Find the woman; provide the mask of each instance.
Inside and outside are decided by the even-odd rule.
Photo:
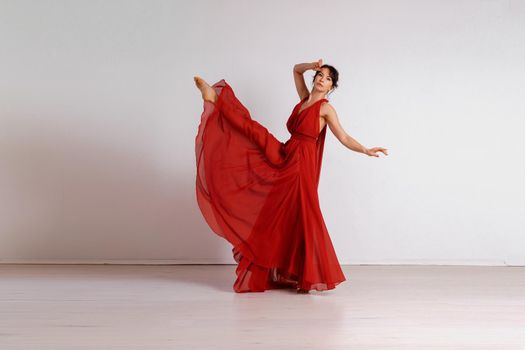
[[[197,167],[196,194],[199,207],[205,219],[213,231],[231,243],[233,256],[238,265],[236,269],[237,279],[233,285],[234,292],[261,292],[269,289],[284,288],[294,288],[299,293],[307,293],[311,290],[329,290],[346,280],[338,261],[319,206],[318,187],[327,125],[340,142],[351,150],[378,157],[378,151],[387,155],[386,148],[376,147],[369,149],[363,146],[344,131],[339,122],[336,112],[325,97],[337,87],[338,73],[334,67],[322,63],[321,59],[316,62],[294,65],[294,78],[297,91],[301,100],[294,107],[286,125],[292,137],[284,143],[275,138],[265,127],[251,117],[249,112],[236,97],[230,85],[223,79],[211,86],[199,77],[193,77],[202,94],[204,109],[195,142]],[[309,69],[315,70],[312,89],[308,91],[302,74]]]

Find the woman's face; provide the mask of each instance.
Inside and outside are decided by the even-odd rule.
[[[314,83],[313,90],[317,90],[324,93],[328,93],[332,87],[332,79],[330,75],[330,70],[327,68],[321,68],[321,70],[317,75],[314,80]]]

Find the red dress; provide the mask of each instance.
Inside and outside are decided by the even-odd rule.
[[[237,279],[233,286],[234,292],[261,292],[269,289],[284,288],[299,288],[309,290],[329,290],[346,280],[338,261],[321,212],[317,193],[326,131],[326,125],[319,134],[319,111],[324,99],[318,101],[299,112],[306,98],[300,101],[294,108],[286,124],[291,136],[285,143],[279,141],[263,126],[251,118],[249,112],[236,97],[230,85],[223,79],[211,86],[219,96],[215,104],[206,101],[195,141],[197,170],[196,191],[198,205],[207,223],[214,232],[231,243],[233,256],[238,264],[236,270]]]

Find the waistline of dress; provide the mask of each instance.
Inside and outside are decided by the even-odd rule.
[[[311,142],[312,143],[317,143],[317,138],[307,135],[299,133],[292,133],[291,136],[292,139],[294,139]]]

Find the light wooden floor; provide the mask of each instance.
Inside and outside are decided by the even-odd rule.
[[[0,349],[56,350],[63,349],[290,349],[343,349],[347,350],[376,349],[492,349],[525,349],[525,267],[444,266],[343,266],[348,279],[334,290],[300,295],[291,290],[273,290],[262,293],[233,293],[234,265],[141,266],[109,265],[0,265]]]

